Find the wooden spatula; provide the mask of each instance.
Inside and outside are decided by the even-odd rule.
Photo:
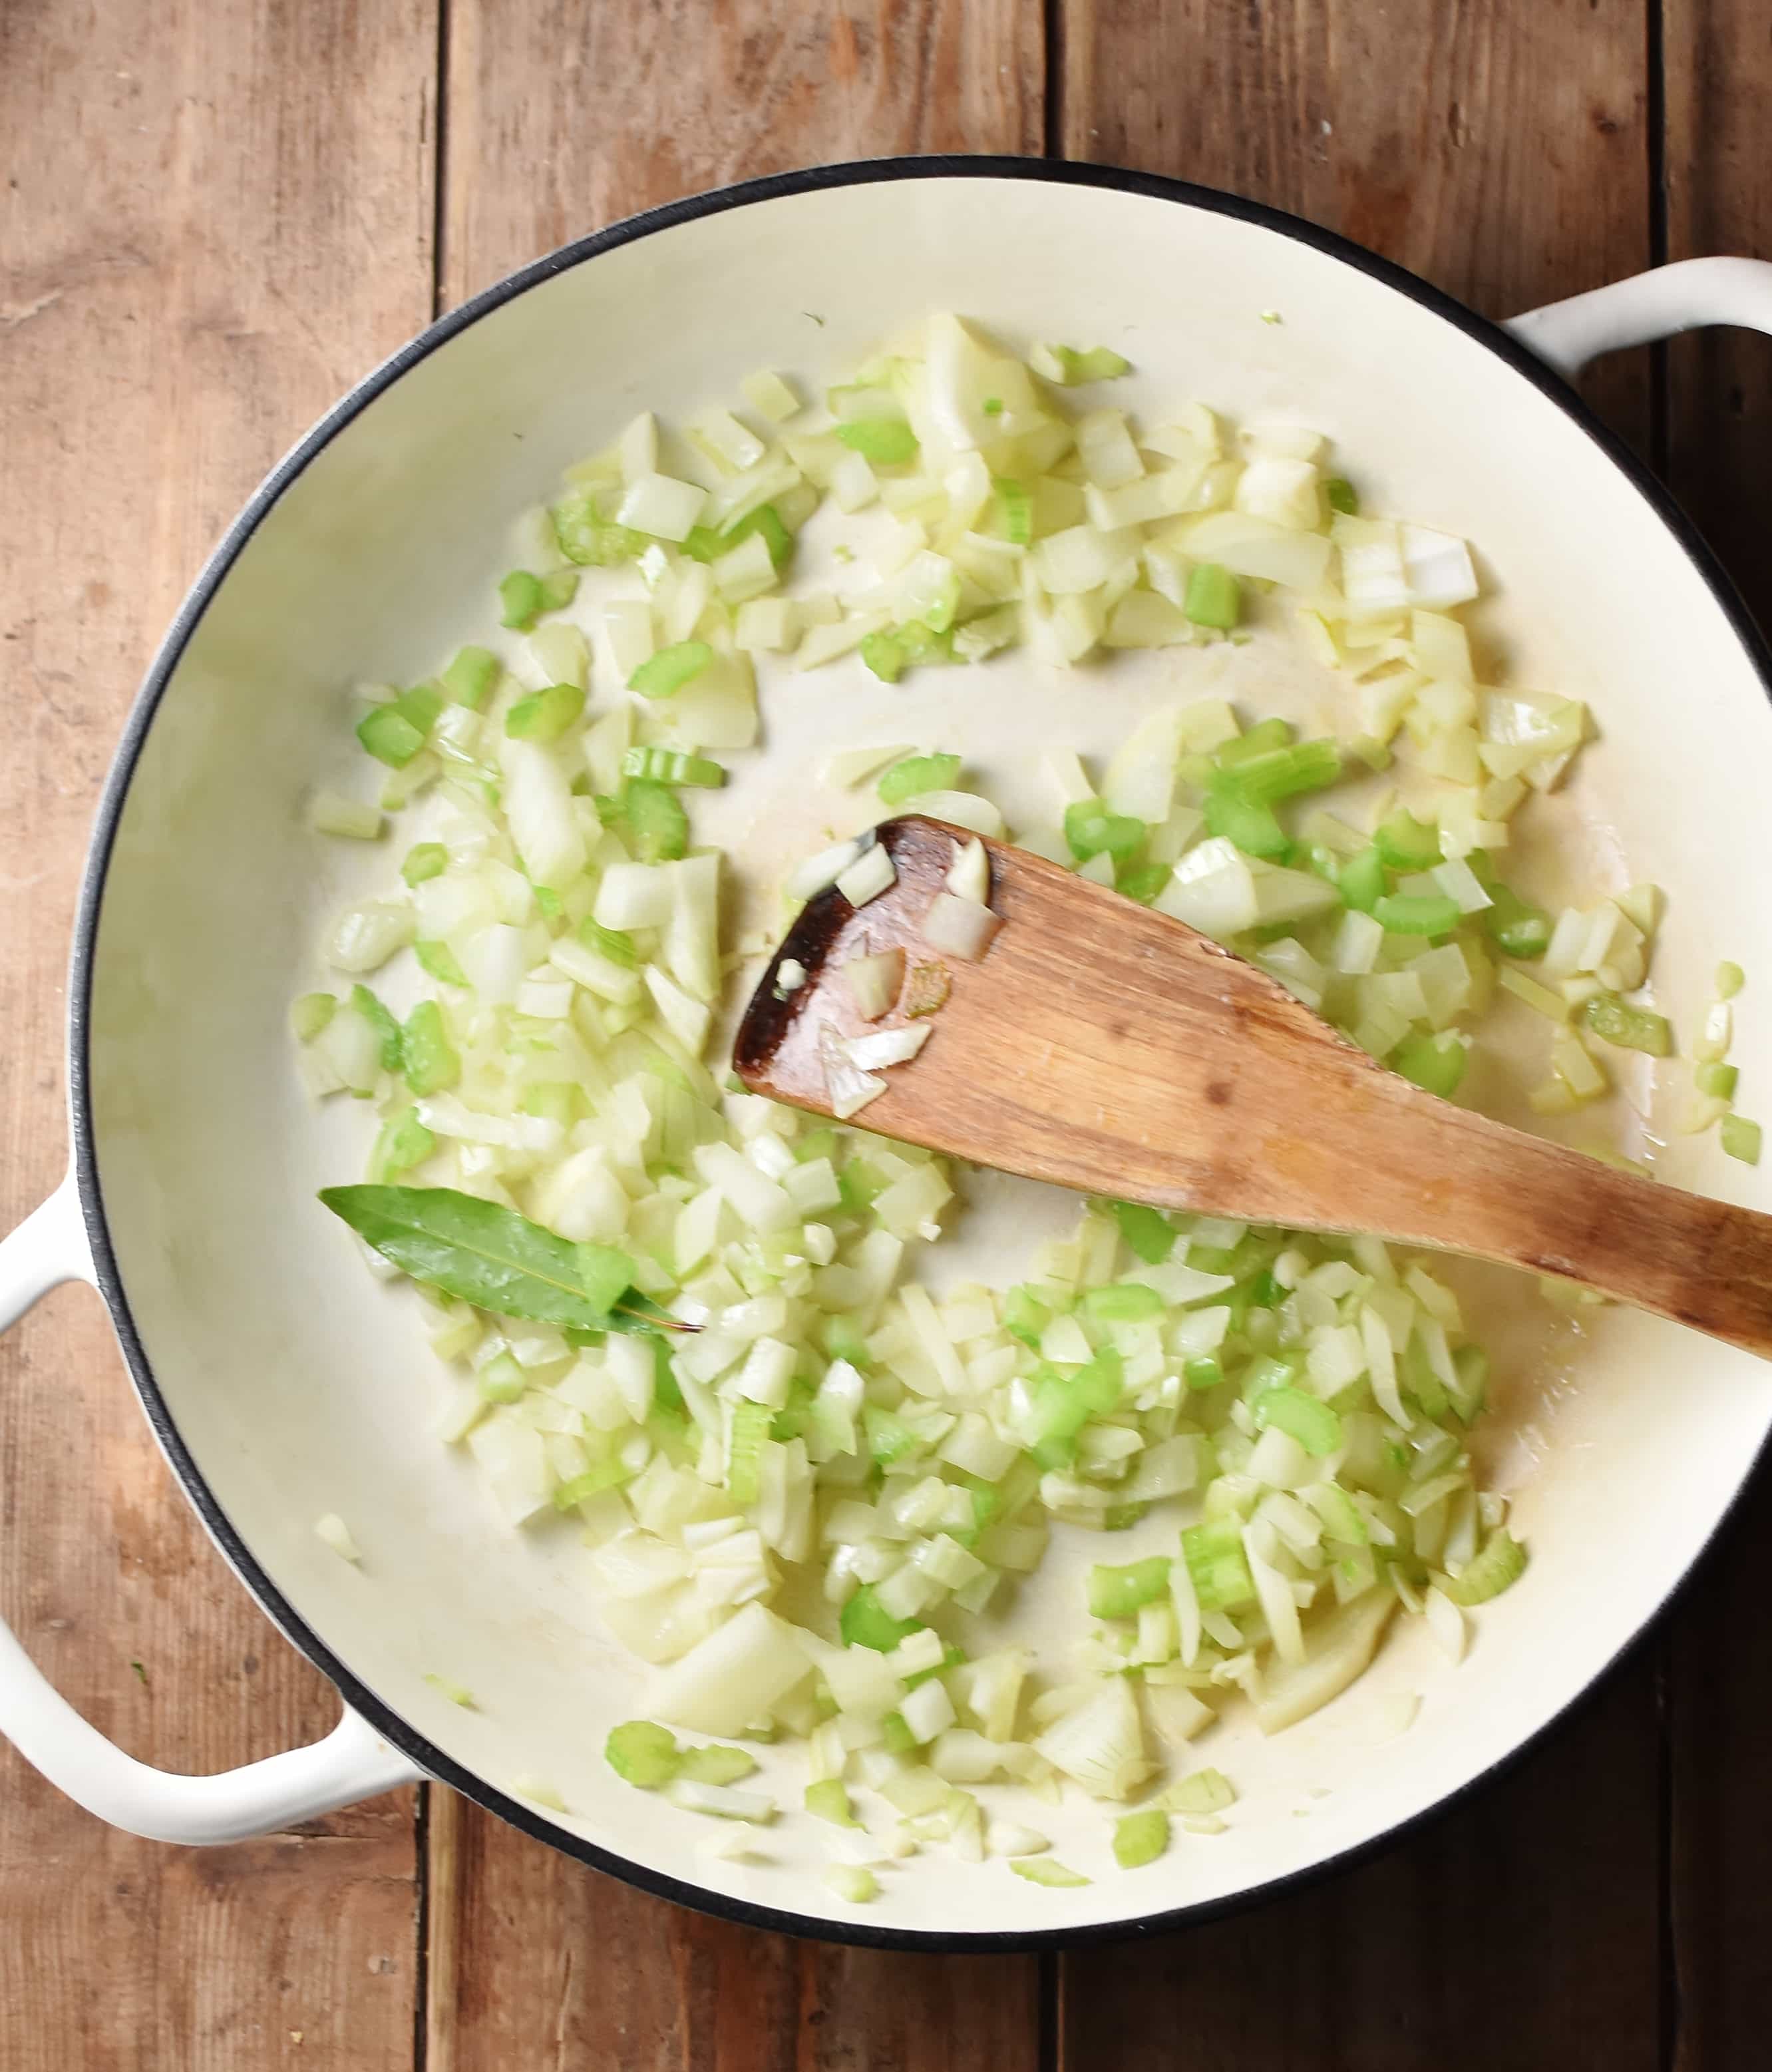
[[[832,886],[802,911],[748,1008],[735,1045],[735,1070],[749,1088],[803,1108],[831,1114],[820,1026],[844,1038],[906,1026],[904,996],[877,1021],[864,1022],[839,968],[853,956],[902,947],[907,965],[945,965],[950,989],[921,1052],[886,1072],[887,1087],[855,1117],[868,1130],[1086,1193],[1311,1230],[1373,1234],[1402,1244],[1453,1250],[1571,1280],[1762,1355],[1772,1355],[1772,1217],[1677,1190],[1500,1124],[1421,1090],[1345,1041],[1275,981],[1203,935],[1027,852],[990,841],[991,905],[1003,923],[980,962],[931,951],[920,930],[966,832],[915,816],[880,828],[897,882],[858,910]],[[784,993],[781,965],[803,965],[805,983]]]

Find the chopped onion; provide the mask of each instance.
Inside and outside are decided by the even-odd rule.
[[[847,1039],[843,1046],[851,1063],[864,1072],[876,1071],[912,1059],[920,1051],[933,1032],[932,1022],[925,1020],[896,1029]]]
[[[921,923],[921,938],[932,948],[969,962],[982,959],[1001,924],[1001,917],[975,902],[945,890],[937,894]]]
[[[886,951],[851,958],[840,968],[839,974],[864,1020],[874,1021],[887,1013],[896,999],[904,978],[904,954],[901,948],[895,948]],[[803,983],[805,975],[802,967],[799,982]]]

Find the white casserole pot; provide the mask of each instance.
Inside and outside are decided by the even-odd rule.
[[[1327,432],[1372,507],[1467,535],[1487,558],[1481,623],[1522,683],[1586,699],[1598,720],[1564,814],[1595,885],[1651,878],[1670,894],[1661,997],[1690,1013],[1723,956],[1772,980],[1772,905],[1762,891],[1772,737],[1767,653],[1713,560],[1667,498],[1565,382],[1594,353],[1709,322],[1772,327],[1772,265],[1690,261],[1494,327],[1388,263],[1316,228],[1241,200],[1133,174],[1022,161],[925,159],[828,169],[757,182],[625,222],[527,269],[438,323],[359,386],[278,467],[232,528],[180,614],[133,709],[98,817],[74,948],[69,1042],[72,1170],[64,1187],[0,1245],[0,1326],[63,1280],[90,1280],[108,1302],[147,1415],[191,1503],[272,1619],[339,1687],[349,1710],[325,1742],[216,1778],[174,1778],[134,1763],[77,1717],[0,1630],[0,1727],[52,1781],[100,1816],[147,1836],[215,1843],[269,1830],[420,1776],[441,1779],[561,1849],[654,1891],[766,1926],[884,1943],[995,1948],[1157,1926],[1252,1898],[1390,1836],[1505,1762],[1571,1704],[1666,1603],[1736,1497],[1772,1424],[1772,1373],[1754,1359],[1663,1323],[1612,1310],[1515,1372],[1488,1441],[1533,1559],[1523,1583],[1483,1611],[1469,1660],[1434,1668],[1413,1621],[1361,1685],[1271,1744],[1228,1721],[1200,1752],[1243,1787],[1233,1827],[1136,1873],[1049,1891],[1008,1877],[1001,1862],[908,1864],[869,1909],[843,1909],[822,1885],[815,1822],[783,1822],[773,1862],[740,1867],[699,1852],[708,1824],[621,1784],[601,1758],[608,1728],[640,1708],[639,1682],[596,1620],[572,1534],[518,1536],[498,1521],[463,1460],[433,1439],[430,1363],[411,1303],[372,1281],[314,1190],[360,1172],[367,1116],[347,1102],[317,1114],[297,1089],[285,1019],[325,919],[391,869],[389,857],[310,835],[302,808],[316,783],[361,784],[347,687],[362,677],[412,680],[484,626],[505,524],[642,406],[675,413],[729,397],[756,368],[827,372],[932,309],[957,309],[1021,345],[1043,337],[1124,349],[1134,410],[1197,397],[1236,417],[1283,417]],[[854,664],[764,684],[769,747],[722,798],[720,839],[762,873],[818,834],[806,773],[835,739],[933,741],[965,751],[1013,808],[1018,770],[1055,737],[1098,753],[1181,664],[1157,656],[1060,679],[1015,656],[888,691]],[[1674,1182],[1772,1209],[1772,1177],[1722,1159],[1711,1136],[1672,1140],[1659,1166]],[[1741,1002],[1737,1051],[1750,1108],[1772,1089],[1772,1009],[1757,984]],[[1099,1868],[1104,1810],[1041,1808],[1061,1857]],[[326,1511],[351,1520],[366,1560],[347,1566],[313,1531]],[[572,1810],[557,1816],[512,1793],[520,1776],[547,1777]],[[458,1709],[425,1680],[434,1671],[473,1688],[479,1709]],[[1503,1307],[1533,1308],[1524,1282],[1500,1282]],[[1277,677],[1297,662],[1244,649]]]

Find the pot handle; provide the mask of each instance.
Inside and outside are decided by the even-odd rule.
[[[1503,327],[1562,375],[1573,379],[1589,360],[1601,354],[1713,325],[1736,326],[1772,334],[1772,262],[1737,257],[1713,257],[1677,261],[1525,313]]]
[[[420,1778],[423,1773],[383,1741],[364,1720],[347,1708],[336,1729],[318,1742],[217,1774],[195,1777],[162,1771],[132,1758],[100,1733],[54,1689],[9,1629],[0,1622],[0,1731],[45,1778],[86,1809],[111,1824],[147,1839],[190,1844],[220,1844],[268,1834]],[[73,1175],[0,1244],[0,1330],[8,1327],[55,1285],[76,1279],[97,1285]]]

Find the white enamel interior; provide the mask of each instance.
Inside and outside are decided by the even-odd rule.
[[[789,195],[683,224],[562,271],[481,317],[387,387],[289,484],[224,578],[166,688],[127,796],[101,909],[92,1022],[92,1094],[103,1199],[129,1302],[172,1418],[232,1527],[298,1615],[371,1693],[458,1763],[501,1790],[524,1774],[551,1778],[572,1810],[561,1826],[655,1872],[806,1915],[855,1918],[820,1885],[817,1823],[784,1823],[773,1863],[738,1868],[697,1853],[709,1823],[621,1786],[600,1759],[605,1732],[640,1703],[621,1654],[600,1634],[571,1531],[517,1536],[498,1522],[464,1461],[433,1441],[431,1361],[409,1304],[370,1280],[314,1190],[359,1174],[369,1116],[348,1101],[310,1112],[292,1075],[285,1003],[313,982],[321,922],[398,859],[305,832],[301,807],[316,782],[367,787],[347,723],[355,679],[415,679],[486,626],[504,524],[642,405],[672,413],[732,397],[747,371],[834,369],[933,307],[957,308],[1021,343],[1041,337],[1120,347],[1136,363],[1133,407],[1198,397],[1229,413],[1304,421],[1330,433],[1368,502],[1471,536],[1494,594],[1480,622],[1514,681],[1589,699],[1602,729],[1560,812],[1577,883],[1653,878],[1672,895],[1659,972],[1665,1000],[1690,1013],[1721,956],[1772,972],[1772,918],[1760,894],[1772,714],[1746,656],[1700,576],[1640,494],[1557,404],[1454,325],[1350,265],[1278,232],[1172,201],[1040,182],[942,177]],[[1772,1399],[1757,1362],[1666,1326],[1617,1313],[1545,1343],[1526,1285],[1494,1276],[1492,1338],[1524,1349],[1505,1371],[1491,1443],[1534,1556],[1525,1581],[1485,1613],[1466,1665],[1436,1668],[1417,1634],[1394,1638],[1376,1675],[1313,1721],[1269,1745],[1233,1718],[1196,1745],[1244,1788],[1229,1833],[1187,1838],[1135,1877],[1113,1872],[1103,1811],[1079,1800],[1039,1818],[1091,1886],[1048,1892],[984,1866],[925,1860],[891,1873],[867,1923],[964,1935],[1123,1920],[1229,1895],[1335,1856],[1419,1813],[1502,1758],[1576,1696],[1656,1608],[1716,1524],[1766,1433]],[[1115,662],[1064,679],[1018,656],[885,689],[853,664],[765,682],[768,746],[717,808],[744,869],[771,873],[833,820],[810,777],[826,744],[875,739],[960,747],[1013,806],[1048,740],[1105,749],[1153,693],[1227,686],[1256,710],[1320,705],[1327,686],[1267,634],[1245,648]],[[1772,1179],[1723,1159],[1712,1138],[1662,1153],[1666,1177],[1772,1208]],[[1741,1002],[1737,1054],[1754,1100],[1772,1069],[1772,1014],[1754,989]],[[975,1232],[1023,1242],[1039,1203],[1022,1196],[978,1213]],[[313,1536],[315,1516],[346,1516],[366,1553],[352,1569]],[[480,1709],[458,1710],[425,1684],[432,1670],[472,1687]],[[1384,1694],[1420,1693],[1417,1723],[1397,1737]]]

